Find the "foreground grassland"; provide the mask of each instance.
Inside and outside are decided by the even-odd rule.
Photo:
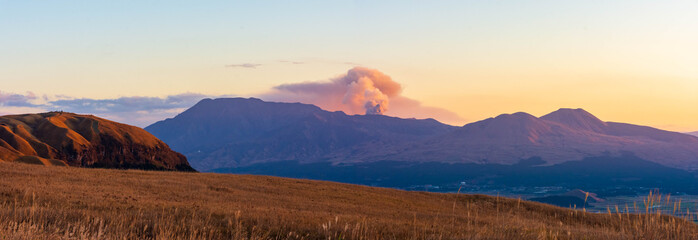
[[[474,195],[413,192],[326,182],[258,176],[191,173],[110,170],[28,165],[13,163],[0,163],[0,239],[698,239],[698,228],[695,224],[676,218],[658,215],[594,214],[512,199]]]

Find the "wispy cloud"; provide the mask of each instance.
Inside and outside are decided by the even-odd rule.
[[[207,98],[232,97],[232,95],[207,95],[195,93],[186,93],[162,97],[143,97],[139,96],[127,97],[123,97],[112,99],[94,99],[86,98],[64,99],[49,102],[48,105],[54,109],[78,113],[93,114],[116,121],[122,122],[142,127],[144,127],[157,121],[173,117],[192,106],[202,99]]]
[[[279,63],[293,64],[295,65],[304,64],[307,62],[297,61],[282,60],[278,60]]]
[[[113,113],[141,111],[168,110],[168,109],[188,107],[200,100],[210,96],[194,93],[183,93],[185,94],[171,95],[163,98],[157,97],[142,97],[138,96],[130,97],[123,97],[112,99],[94,99],[86,98],[66,99],[51,101],[49,105],[61,108],[66,111],[75,112]]]
[[[28,92],[25,94],[8,93],[4,93],[0,91],[0,106],[17,107],[33,107],[37,105],[32,102],[40,99],[32,92]]]
[[[360,66],[360,64],[354,62],[346,61],[341,61],[321,59],[297,60],[279,59],[281,60],[258,62],[254,62],[256,63],[250,62],[246,63],[232,64],[225,65],[225,67],[232,68],[240,68],[255,69],[262,66],[277,65],[296,65],[309,64],[307,65],[314,64],[329,64],[333,65],[337,64],[339,65]]]
[[[92,114],[112,120],[142,127],[144,127],[157,121],[173,117],[192,106],[202,99],[207,98],[232,97],[232,95],[207,95],[195,93],[186,93],[161,97],[150,97],[136,96],[107,99],[78,98],[62,95],[60,95],[39,99],[34,93],[20,94],[0,93],[0,114],[16,114],[34,112],[40,112],[58,110],[83,114]],[[36,100],[44,101],[41,103],[32,103]]]
[[[233,64],[225,65],[226,67],[235,68],[249,68],[254,69],[260,66],[262,66],[262,64],[250,63],[243,63],[241,64]]]
[[[273,88],[268,92],[257,97],[270,101],[291,102],[299,102],[316,105],[324,109],[334,111],[343,111],[349,114],[381,113],[404,118],[427,118],[432,117],[447,123],[461,125],[465,120],[456,114],[448,110],[436,107],[424,106],[418,101],[401,95],[402,87],[388,76],[374,69],[358,68],[353,68],[344,75],[326,81],[282,84]],[[162,97],[140,96],[133,96],[105,99],[81,98],[63,95],[38,96],[32,92],[27,92],[23,94],[0,92],[0,114],[13,114],[30,113],[60,110],[82,114],[92,114],[115,121],[143,127],[158,121],[173,117],[194,105],[202,99],[209,98],[235,97],[235,95],[209,95],[197,93],[185,93]],[[289,61],[285,64],[300,64]]]

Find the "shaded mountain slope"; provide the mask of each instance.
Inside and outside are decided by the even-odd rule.
[[[200,170],[207,170],[219,168],[247,166],[252,164],[282,161],[316,162],[320,161],[341,162],[359,160],[378,151],[384,152],[391,147],[449,132],[455,128],[431,119],[425,120],[405,119],[376,115],[347,115],[342,112],[329,112],[312,105],[296,103],[279,103],[267,102],[257,99],[230,98],[226,99],[206,99],[172,119],[168,119],[149,126],[145,129],[169,144],[172,148],[185,154],[189,159],[193,166]]]
[[[684,134],[629,124],[602,121],[582,109],[562,109],[539,118],[526,113],[504,114],[496,117],[469,124],[448,134],[406,147],[404,152],[392,158],[398,159],[409,159],[413,161],[429,161],[436,159],[447,162],[460,163],[466,162],[481,163],[514,164],[523,159],[538,157],[544,160],[546,165],[550,165],[597,156],[615,156],[632,155],[670,167],[692,170],[698,169],[698,138]]]
[[[194,167],[204,171],[236,168],[276,162],[323,163],[339,166],[377,162],[396,162],[415,163],[436,162],[453,164],[458,163],[493,164],[514,165],[525,159],[538,158],[542,160],[541,165],[548,166],[595,157],[623,158],[632,156],[668,167],[692,171],[698,169],[698,137],[643,126],[603,121],[581,109],[561,109],[541,117],[536,117],[526,113],[505,114],[459,127],[448,126],[433,120],[403,119],[377,115],[346,115],[341,112],[328,112],[312,105],[293,103],[276,103],[253,99],[234,98],[230,99],[203,100],[193,107],[177,116],[151,125],[146,129],[187,156]]]
[[[52,165],[65,165],[85,167],[128,168],[178,170],[192,170],[184,156],[171,150],[167,145],[141,128],[118,123],[92,116],[58,112],[48,112],[50,113],[0,116],[0,160]]]

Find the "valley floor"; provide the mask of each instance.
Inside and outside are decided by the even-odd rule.
[[[595,214],[514,199],[475,195],[414,192],[319,181],[302,180],[260,176],[123,170],[88,169],[66,167],[40,166],[14,163],[0,163],[0,238],[5,239],[698,239],[698,225],[678,218],[654,214],[637,215],[621,213]]]

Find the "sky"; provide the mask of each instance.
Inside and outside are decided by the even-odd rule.
[[[526,112],[539,116],[560,108],[583,108],[605,121],[625,122],[684,132],[698,130],[698,1],[315,1],[24,1],[0,0],[0,114],[61,110],[89,113],[143,127],[158,120],[175,115],[205,97],[256,97],[277,101],[306,99],[279,97],[279,87],[304,83],[330,84],[343,79],[357,67],[381,73],[400,85],[384,114],[402,117],[433,117],[449,124],[460,125],[505,113]]]

